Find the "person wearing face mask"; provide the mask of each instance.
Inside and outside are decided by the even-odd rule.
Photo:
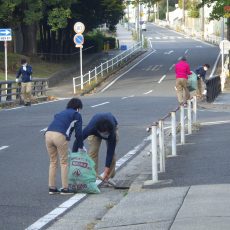
[[[48,154],[50,159],[49,174],[49,194],[51,195],[60,193],[62,195],[74,194],[68,187],[68,142],[71,138],[71,134],[75,131],[75,144],[76,150],[82,151],[84,148],[83,142],[82,123],[82,117],[79,111],[83,108],[82,101],[77,98],[72,98],[68,103],[65,110],[55,114],[54,119],[48,127],[45,134],[45,141]],[[56,175],[58,159],[58,155],[59,155],[61,170],[61,175],[62,187],[59,191],[56,186]]]
[[[95,164],[95,169],[98,174],[98,158],[99,150],[101,143],[102,139],[106,141],[107,149],[105,166],[103,176],[103,180],[108,181],[108,179],[113,177],[115,174],[115,167],[116,163],[115,152],[116,145],[118,141],[118,123],[115,117],[110,113],[96,113],[89,122],[87,126],[83,129],[83,141],[87,138],[89,146],[89,148],[88,152],[90,157],[94,160]],[[75,141],[73,147],[73,152],[77,152],[77,147]]]
[[[22,59],[21,62],[21,66],[18,71],[16,75],[16,82],[19,82],[19,77],[21,77],[21,91],[25,107],[26,106],[30,106],[31,104],[31,100],[32,82],[32,68],[31,66],[27,64],[27,60],[26,59]]]
[[[198,67],[195,71],[195,72],[197,76],[197,86],[196,95],[198,98],[202,98],[202,80],[205,84],[205,78],[207,70],[211,67],[210,66],[209,64],[205,64],[202,66]]]

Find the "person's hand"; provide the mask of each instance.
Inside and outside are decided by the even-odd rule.
[[[19,82],[19,79],[17,77],[15,81],[18,82]]]
[[[110,168],[106,167],[105,167],[103,175],[103,179],[104,181],[108,181],[109,180]]]

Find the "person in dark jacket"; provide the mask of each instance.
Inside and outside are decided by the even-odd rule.
[[[99,150],[101,143],[102,139],[106,141],[107,147],[106,159],[104,172],[103,174],[103,178],[106,182],[109,178],[112,178],[115,174],[115,168],[116,164],[115,151],[116,145],[118,141],[118,123],[115,117],[110,113],[96,113],[92,118],[88,124],[83,130],[83,141],[87,138],[89,146],[89,150],[88,152],[91,158],[94,160],[95,164],[95,169],[98,174],[98,158]],[[76,140],[73,146],[73,152],[77,152],[77,145]]]
[[[31,66],[27,64],[27,60],[26,59],[22,59],[21,62],[21,66],[18,71],[16,75],[16,82],[19,82],[19,77],[21,77],[21,92],[23,97],[24,105],[26,106],[30,106],[31,104],[31,100],[32,82],[32,68]]]
[[[206,79],[205,81],[205,78],[207,70],[211,67],[210,66],[209,64],[205,64],[202,66],[198,67],[195,71],[195,72],[197,76],[197,86],[196,95],[198,98],[202,98],[202,80],[205,84]]]
[[[67,194],[73,194],[73,192],[68,189],[68,142],[71,138],[71,134],[75,131],[75,141],[76,149],[79,150],[83,149],[83,144],[82,121],[82,117],[79,112],[83,106],[81,100],[77,98],[72,98],[68,103],[66,109],[59,113],[55,114],[54,119],[48,127],[45,134],[45,141],[48,154],[50,158],[49,175],[49,195],[60,193],[64,195]],[[58,154],[59,154],[61,170],[61,175],[62,187],[59,191],[56,186],[56,174],[58,163]]]

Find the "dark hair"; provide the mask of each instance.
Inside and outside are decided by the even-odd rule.
[[[113,130],[113,126],[111,122],[108,120],[106,119],[103,119],[99,120],[96,124],[96,129],[100,132],[112,132]]]
[[[186,61],[188,59],[184,56],[182,56],[181,60]]]
[[[71,108],[77,110],[78,109],[82,109],[83,107],[82,101],[80,99],[76,98],[72,98],[68,103],[66,107],[67,109]]]
[[[26,59],[25,59],[21,59],[21,63],[22,65],[28,62],[27,61]]]
[[[208,64],[204,64],[203,66],[208,68],[209,70],[210,66],[209,64]]]

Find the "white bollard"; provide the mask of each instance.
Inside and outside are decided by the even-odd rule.
[[[188,130],[188,134],[192,134],[192,117],[191,104],[191,100],[187,100],[187,115],[188,119],[187,120]]]
[[[184,144],[185,142],[185,128],[184,113],[184,107],[182,104],[180,107],[180,116],[181,130],[181,144]]]
[[[194,124],[197,120],[197,97],[195,96],[193,96],[193,122]]]
[[[160,172],[165,172],[165,155],[164,140],[164,124],[163,120],[160,120],[159,123],[159,147],[160,163]]]
[[[152,146],[152,182],[154,183],[158,181],[158,171],[157,154],[157,125],[155,124],[151,126],[152,132],[151,138]]]
[[[172,131],[172,156],[176,156],[177,155],[176,152],[176,113],[174,110],[172,113],[171,111],[171,116],[172,128],[171,133]]]

